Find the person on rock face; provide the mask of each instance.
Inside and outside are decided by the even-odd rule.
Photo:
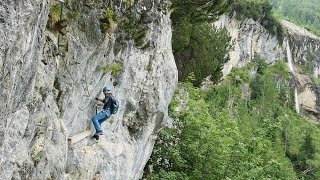
[[[112,95],[109,87],[105,86],[103,89],[103,93],[105,96],[105,98],[96,98],[94,99],[104,103],[103,110],[95,115],[92,119],[93,124],[96,130],[96,133],[92,136],[97,140],[99,139],[99,135],[101,135],[103,134],[101,128],[101,124],[107,119],[111,117],[112,96]]]

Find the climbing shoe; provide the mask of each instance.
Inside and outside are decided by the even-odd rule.
[[[93,137],[94,138],[97,140],[99,140],[99,135],[98,134],[94,134]]]

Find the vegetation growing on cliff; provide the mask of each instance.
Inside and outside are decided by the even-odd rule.
[[[273,15],[272,8],[271,4],[266,0],[240,0],[233,3],[232,8],[236,13],[236,17],[238,20],[242,20],[245,18],[253,18],[253,20],[258,21],[259,21],[261,25],[267,29],[272,35],[276,35],[278,37],[279,43],[282,43],[283,39],[283,30],[280,21]]]
[[[118,72],[123,70],[123,66],[120,64],[116,64],[114,65],[110,65],[112,66],[108,65],[99,67],[99,71],[100,70],[104,72],[111,72],[111,75],[115,76]]]
[[[190,73],[193,72],[195,76],[195,80],[193,84],[198,87],[206,76],[212,75],[212,79],[215,83],[221,76],[221,67],[225,61],[227,52],[227,48],[229,43],[229,39],[225,30],[215,30],[210,23],[214,21],[220,15],[228,11],[228,8],[233,1],[234,0],[214,0],[216,1],[200,0],[195,1],[187,0],[188,1],[180,0],[174,0],[172,7],[174,10],[171,17],[173,25],[173,34],[172,39],[174,54],[179,73],[179,81],[185,81]]]
[[[129,3],[125,12],[121,14],[121,13],[116,14],[112,8],[108,6],[100,19],[100,28],[103,33],[107,33],[111,34],[117,30],[117,40],[120,44],[124,44],[129,40],[133,40],[135,46],[139,48],[144,49],[150,46],[150,42],[146,42],[145,39],[148,29],[147,23],[144,22],[146,17],[148,16],[146,11],[142,10],[141,12],[137,12],[133,7],[129,5],[132,3],[128,1],[124,3]]]
[[[58,32],[62,35],[64,35],[67,33],[66,32],[65,28],[70,24],[71,20],[75,20],[79,18],[80,14],[80,12],[75,10],[72,10],[69,6],[65,7],[65,4],[54,0],[50,0],[50,10],[48,16],[47,29]]]
[[[313,32],[318,35],[320,35],[320,4],[318,0],[302,0],[298,1],[294,0],[269,0],[271,3],[275,8],[277,13],[282,17]]]
[[[206,23],[199,24],[195,25],[186,23],[188,22],[183,22],[184,24],[177,28],[175,33],[181,32],[180,36],[173,36],[173,44],[175,60],[177,64],[179,71],[179,76],[180,80],[184,81],[192,71],[195,76],[195,81],[192,83],[196,86],[200,86],[203,79],[210,75],[212,76],[211,80],[215,82],[221,78],[221,66],[225,63],[229,38],[225,30],[214,31],[213,27]],[[187,30],[185,29],[190,28]]]
[[[149,179],[276,179],[315,179],[320,176],[320,140],[316,137],[320,137],[320,131],[319,127],[306,121],[303,117],[295,113],[292,90],[290,83],[292,78],[284,62],[279,61],[274,66],[268,67],[259,65],[236,69],[223,81],[209,90],[205,91],[198,89],[190,83],[181,83],[170,106],[170,115],[175,119],[173,128],[163,131],[156,143],[153,154],[146,167],[145,177]],[[251,74],[252,68],[260,69],[255,75]],[[146,170],[152,165],[152,173]]]
[[[105,32],[112,34],[116,27],[116,25],[115,21],[117,21],[117,17],[118,18],[110,7],[108,7],[105,11],[103,15],[100,19],[100,28],[103,33],[107,33]]]
[[[172,15],[173,29],[172,44],[175,58],[179,73],[179,81],[185,81],[190,73],[193,72],[195,76],[195,80],[192,85],[198,86],[202,83],[203,79],[211,75],[211,80],[216,83],[221,77],[221,68],[227,59],[227,49],[230,40],[225,30],[215,30],[210,23],[215,20],[218,16],[231,10],[236,12],[236,18],[242,20],[245,18],[252,18],[256,21],[260,22],[272,35],[277,36],[280,43],[281,44],[283,40],[283,29],[278,19],[276,19],[272,12],[272,7],[267,0],[241,0],[237,1],[229,0],[219,0],[214,3],[210,1],[187,1],[175,0],[172,6],[174,10]]]

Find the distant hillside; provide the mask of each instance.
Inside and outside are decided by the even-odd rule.
[[[274,7],[275,12],[277,13],[285,19],[286,19],[294,23],[304,27],[307,29],[312,31],[318,35],[320,35],[320,4],[318,0],[299,0],[301,1],[293,0],[269,0],[270,2]]]

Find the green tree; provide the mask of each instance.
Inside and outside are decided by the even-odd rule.
[[[318,1],[316,0],[301,0],[298,2],[295,0],[269,0],[273,6],[274,6],[276,11],[281,17],[286,19],[292,22],[308,29],[312,31],[318,35],[320,35],[320,25],[319,21],[320,17],[320,5]]]
[[[207,23],[201,23],[203,24],[193,25],[191,35],[190,33],[189,41],[188,45],[181,50],[174,53],[175,57],[179,70],[179,76],[180,80],[185,80],[192,71],[195,76],[194,86],[199,86],[205,77],[212,75],[212,80],[217,81],[221,76],[221,67],[225,61],[225,57],[227,53],[227,49],[229,38],[225,30],[220,31],[216,31]],[[175,47],[180,47],[179,45]]]
[[[218,17],[227,11],[228,11],[229,5],[235,0],[172,0],[172,8],[176,10],[173,12],[172,17],[173,23],[180,22],[182,17],[184,20],[185,18],[191,23],[211,22],[215,20]]]
[[[203,91],[189,83],[180,84],[173,100],[170,105],[170,116],[175,119],[174,128],[163,131],[156,143],[149,165],[153,165],[153,175],[149,172],[144,175],[150,179],[254,179],[316,179],[320,174],[320,142],[317,138],[320,134],[320,128],[308,122],[286,103],[292,94],[281,98],[283,91],[291,91],[290,84],[291,76],[285,64],[280,61],[271,67],[265,67],[263,62],[254,67],[262,66],[260,72],[254,76],[248,72],[251,67],[235,69],[221,82],[208,91]],[[260,92],[253,96],[255,90]],[[252,95],[247,96],[251,91]]]
[[[217,81],[221,76],[220,70],[224,62],[225,62],[229,40],[226,30],[215,30],[210,23],[217,19],[223,13],[227,12],[233,0],[174,0],[172,6],[174,10],[171,16],[173,27],[172,44],[175,58],[178,69],[180,81],[185,81],[188,76],[192,71],[195,75],[194,85],[199,86],[203,80],[203,79],[212,74],[212,80]]]

